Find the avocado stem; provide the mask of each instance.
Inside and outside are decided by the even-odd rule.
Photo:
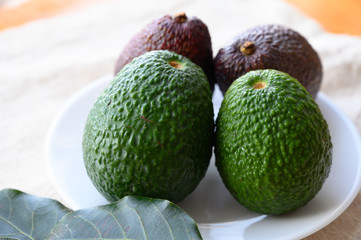
[[[259,89],[264,89],[265,88],[267,84],[266,83],[261,81],[262,82],[257,82],[253,84],[253,88],[258,90]]]
[[[176,61],[172,60],[173,61],[169,61],[169,64],[173,67],[177,69],[182,69],[183,67],[184,66],[180,63]]]
[[[244,55],[250,55],[254,53],[256,48],[254,43],[250,41],[247,41],[242,44],[241,43],[240,50]]]
[[[183,12],[181,12],[174,15],[174,21],[178,23],[183,23],[187,21],[187,17],[185,13]]]

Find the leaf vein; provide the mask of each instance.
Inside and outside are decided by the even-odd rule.
[[[142,219],[140,215],[136,209],[131,207],[126,203],[124,204],[127,205],[129,208],[134,210],[138,217],[141,224],[145,239],[148,239],[149,240],[149,238],[146,232]]]
[[[24,232],[15,225],[9,221],[0,216],[0,220],[2,220],[14,228],[20,233],[29,238],[33,240],[35,240],[32,236],[27,234],[27,233]]]
[[[154,207],[156,210],[157,211],[160,213],[167,225],[169,229],[173,240],[174,240],[174,234],[172,229],[168,221],[161,211],[160,210],[157,205],[156,205],[151,201],[149,201]]]
[[[8,198],[9,202],[9,209],[10,207],[8,219],[11,219],[13,207],[12,208],[12,203],[11,199],[9,195],[9,192],[6,192],[6,197]]]
[[[71,230],[72,229],[68,227],[68,224],[64,224],[64,227],[68,230],[70,235],[72,239],[74,238],[73,233]],[[58,238],[60,239],[59,236]]]
[[[181,210],[177,209],[177,212],[180,213],[181,219],[183,223],[185,230],[186,228],[187,238],[190,239],[191,239],[189,235],[189,233],[186,222],[182,213],[183,213]]]
[[[108,211],[104,209],[100,209],[106,212],[108,214],[113,217],[116,222],[119,226],[122,232],[124,237],[126,237],[126,235],[125,231],[122,226],[118,220],[114,215],[113,213]]]
[[[78,217],[82,219],[86,222],[88,223],[95,228],[95,229],[98,233],[98,235],[101,239],[102,238],[102,234],[95,224],[86,219],[82,216],[78,215]]]

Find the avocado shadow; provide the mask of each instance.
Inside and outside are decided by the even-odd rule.
[[[213,153],[209,167],[205,176],[195,190],[181,202],[177,204],[184,210],[198,223],[206,224],[207,223],[221,223],[245,220],[259,216],[259,214],[251,212],[239,204],[228,191],[224,185],[215,165],[215,157]]]
[[[313,199],[305,205],[292,212],[284,214],[278,216],[274,216],[270,215],[266,217],[261,221],[255,222],[247,227],[244,232],[245,238],[252,236],[253,237],[260,235],[260,237],[265,236],[282,236],[286,239],[293,239],[293,237],[298,236],[301,238],[305,237],[321,228],[322,226],[318,226],[321,219],[326,219],[330,217],[330,209],[335,208],[335,205],[337,205],[337,201],[333,201],[333,199],[327,196],[327,194],[321,192]],[[259,229],[262,229],[262,233],[259,233]]]

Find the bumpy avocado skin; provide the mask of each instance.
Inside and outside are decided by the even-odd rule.
[[[199,67],[189,60],[173,52],[162,50],[149,52],[135,59],[124,67],[96,101],[87,118],[83,138],[83,154],[84,162],[88,175],[99,192],[110,201],[115,201],[127,195],[137,195],[167,199],[176,202],[181,200],[194,190],[205,174],[211,158],[214,129],[212,94],[204,72]],[[170,65],[170,61],[180,64],[181,70]]]
[[[272,24],[267,25],[260,25],[245,31],[235,38],[232,43],[220,49],[217,54],[214,60],[216,81],[219,85],[222,92],[224,94],[233,81],[239,77],[252,70],[263,69],[276,69],[287,73],[298,80],[311,94],[315,98],[320,88],[323,74],[321,61],[317,53],[303,36],[297,32],[293,30],[283,26]],[[240,51],[241,46],[247,42],[252,42],[254,45],[254,52],[251,54],[245,54]]]
[[[242,205],[251,210],[262,214],[277,215],[292,211],[306,204],[319,192],[330,172],[332,161],[332,144],[328,125],[316,103],[311,96],[297,80],[284,73],[274,70],[256,70],[248,73],[239,78],[233,83],[225,94],[217,119],[215,155],[217,168],[224,183],[231,193]],[[255,82],[265,82],[266,86],[260,90],[253,87]]]
[[[211,37],[207,25],[199,19],[195,17],[188,17],[183,13],[174,16],[166,15],[160,18],[154,20],[147,25],[130,40],[117,59],[114,73],[117,74],[122,67],[128,63],[135,57],[139,56],[144,53],[153,50],[171,50],[188,58],[201,67],[206,74],[212,91],[213,91],[215,82],[214,71],[213,57]]]

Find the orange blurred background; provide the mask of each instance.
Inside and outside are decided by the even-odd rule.
[[[353,35],[361,36],[361,0],[283,0],[295,6],[306,15],[318,21],[327,31],[335,33],[343,33]],[[0,1],[0,30],[21,25],[25,23],[36,19],[53,16],[66,11],[70,11],[95,2],[105,0],[4,0]]]
[[[312,18],[317,20],[327,31],[335,33],[343,33],[353,35],[361,36],[361,0],[284,0],[295,6],[300,10],[306,15]]]
[[[19,26],[30,21],[42,18],[50,17],[63,12],[72,10],[91,4],[101,0],[5,0],[2,4],[1,0],[0,1],[0,31],[7,28]]]

